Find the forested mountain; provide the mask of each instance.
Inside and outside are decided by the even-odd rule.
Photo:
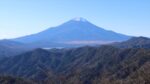
[[[21,78],[16,78],[9,76],[0,76],[0,84],[37,84],[33,82],[28,80],[25,80]]]
[[[114,43],[113,46],[121,48],[150,48],[150,39],[146,37],[134,37],[126,41],[118,43]]]
[[[12,57],[2,59],[0,62],[0,74],[3,75],[10,75],[16,77],[22,77],[27,80],[29,80],[35,83],[40,84],[40,83],[45,84],[149,84],[150,82],[149,77],[150,79],[150,49],[146,47],[146,48],[141,46],[139,47],[126,47],[128,48],[123,47],[118,47],[107,45],[103,45],[105,46],[99,46],[95,47],[87,46],[78,48],[64,49],[49,49],[51,50],[40,49],[40,48],[23,54]],[[134,42],[133,39],[140,45],[141,37],[137,38],[132,38],[131,40],[124,42],[127,44]],[[149,45],[150,43],[144,40],[150,40],[142,37],[142,45]],[[122,44],[123,43],[119,43],[119,46]]]

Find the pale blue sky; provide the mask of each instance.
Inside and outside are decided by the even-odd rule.
[[[21,36],[35,33],[46,29],[50,27],[56,26],[71,19],[75,17],[81,17],[85,18],[94,24],[95,24],[106,29],[129,35],[140,36],[145,36],[150,37],[150,0],[0,0],[0,39],[7,38],[12,38]]]

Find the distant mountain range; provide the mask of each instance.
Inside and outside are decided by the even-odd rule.
[[[28,44],[32,46],[41,47],[64,47],[75,46],[90,45],[101,44],[105,44],[113,42],[118,42],[127,40],[132,37],[130,36],[129,36],[117,33],[112,31],[106,30],[91,23],[85,19],[83,18],[75,18],[56,27],[53,27],[39,33],[26,36],[13,39],[15,41]]]
[[[10,40],[0,40],[0,58],[3,57],[8,57],[18,55],[26,51],[30,50],[30,48],[24,44],[22,43]]]

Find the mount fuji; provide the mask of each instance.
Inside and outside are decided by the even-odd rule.
[[[12,40],[28,44],[31,44],[40,47],[57,47],[72,46],[90,45],[105,44],[113,42],[118,42],[127,40],[132,37],[122,34],[107,30],[106,30],[91,23],[85,19],[83,18],[75,18],[58,26],[49,28],[48,29],[38,33],[26,36],[20,37]]]

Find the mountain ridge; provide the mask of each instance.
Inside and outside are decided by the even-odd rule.
[[[117,43],[112,44],[113,46],[121,48],[150,48],[150,38],[141,36],[139,37],[134,37],[128,40],[123,42]]]
[[[148,79],[149,78],[149,74],[150,68],[149,69],[150,59],[150,47],[146,48],[142,46],[138,48],[133,46],[125,48],[120,47],[112,45],[102,45],[100,46],[86,46],[77,48],[73,48],[67,49],[69,48],[59,49],[44,49],[38,48],[34,50],[15,56],[1,59],[0,62],[0,75],[8,75],[15,77],[19,77],[34,81],[35,83],[36,84],[50,84],[48,83],[57,84],[61,84],[59,83],[66,84],[115,84],[138,84],[136,80],[140,80],[142,83],[139,84],[146,84],[143,82],[150,82]],[[149,40],[150,40],[149,38],[138,37],[134,37],[127,41],[125,41],[125,43],[129,42],[130,43],[135,42],[139,43],[142,39],[142,44],[146,43],[150,44]],[[124,42],[123,42],[118,45],[120,46],[123,43],[124,46]],[[4,78],[3,80],[9,80]]]

